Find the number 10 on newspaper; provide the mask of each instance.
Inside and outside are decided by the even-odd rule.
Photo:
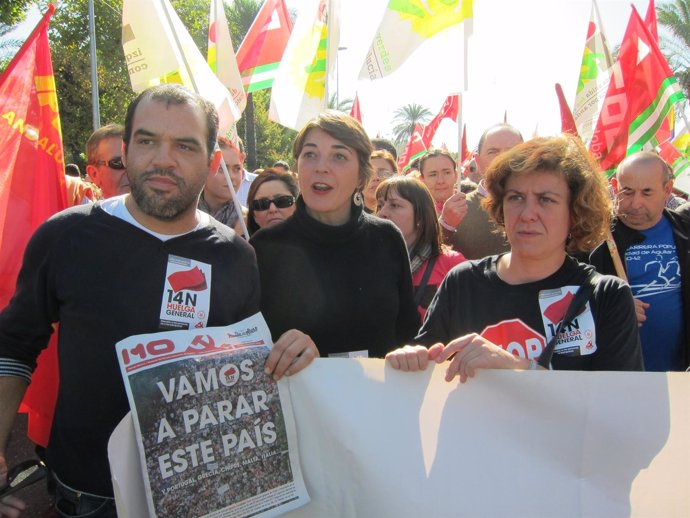
[[[185,516],[226,518],[250,515],[264,517],[276,516],[306,504],[309,500],[301,473],[290,395],[285,381],[276,382],[264,373],[264,363],[272,345],[270,332],[262,316],[258,314],[228,327],[164,332],[130,337],[117,343],[117,353],[132,412],[146,488],[147,502],[151,516]]]

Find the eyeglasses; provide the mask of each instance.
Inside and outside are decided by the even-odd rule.
[[[268,210],[272,202],[278,209],[288,208],[293,205],[295,201],[294,197],[290,195],[281,195],[283,196],[278,196],[272,199],[268,198],[262,198],[256,199],[252,201],[252,209],[259,212]]]
[[[122,170],[126,169],[126,168],[122,161],[122,157],[118,156],[106,161],[104,160],[96,161],[95,164],[98,165],[106,165],[110,168],[114,170]]]
[[[386,179],[391,178],[395,174],[393,171],[385,169],[380,169],[376,171],[377,178]]]

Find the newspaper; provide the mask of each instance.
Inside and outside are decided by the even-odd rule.
[[[132,412],[142,466],[150,515],[164,517],[173,516],[227,518],[251,516],[272,517],[304,505],[309,501],[300,466],[290,394],[283,380],[278,383],[264,373],[264,363],[272,345],[270,332],[262,316],[258,314],[231,326],[180,331],[171,331],[130,337],[117,343],[117,353]]]

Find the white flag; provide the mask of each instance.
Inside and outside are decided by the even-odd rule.
[[[223,4],[223,0],[211,0],[209,20],[209,31],[207,60],[210,67],[221,81],[229,90],[240,111],[244,110],[247,100],[238,66]]]
[[[423,42],[450,27],[459,27],[463,21],[471,19],[473,11],[472,0],[462,0],[454,2],[444,1],[435,1],[421,2],[413,0],[389,0],[389,3],[366,57],[359,78],[375,80],[387,76],[398,68]]]
[[[595,0],[593,0],[586,41],[584,49],[573,114],[579,135],[586,144],[590,142],[600,114],[609,85],[613,60],[610,53],[599,14],[598,7]]]
[[[300,13],[290,37],[273,84],[269,115],[270,119],[292,129],[298,130],[327,107],[327,83],[329,72],[333,68],[339,40],[339,8],[337,0],[311,0],[308,6],[300,7]]]
[[[123,0],[122,37],[125,56],[133,90],[139,92],[157,84],[166,83],[180,83],[195,91],[213,103],[218,110],[220,119],[219,128],[221,132],[227,130],[240,116],[240,112],[229,91],[218,79],[209,67],[193,40],[170,4],[168,0]]]

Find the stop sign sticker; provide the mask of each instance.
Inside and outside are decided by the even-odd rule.
[[[540,334],[519,319],[510,319],[487,327],[482,331],[481,336],[494,344],[519,357],[530,359],[538,359],[545,346],[545,338]]]

